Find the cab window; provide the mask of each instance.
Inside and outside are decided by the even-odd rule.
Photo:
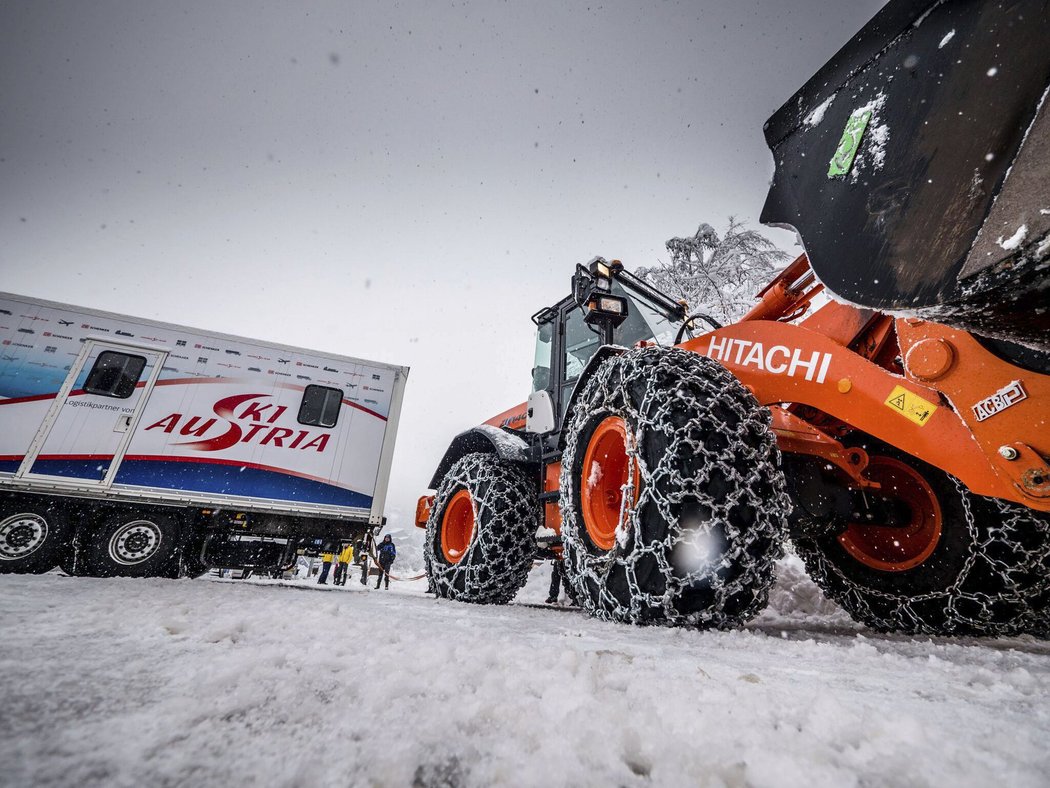
[[[638,295],[622,288],[619,283],[614,282],[612,290],[614,294],[627,297],[629,301],[628,315],[626,320],[613,331],[613,343],[626,347],[631,347],[643,340],[666,346],[673,344],[675,336],[681,324],[680,322],[671,320]]]
[[[549,321],[539,324],[537,331],[535,357],[532,372],[532,388],[533,392],[549,389],[552,375],[551,369],[552,351],[552,344],[555,322]]]
[[[564,327],[564,339],[565,383],[578,378],[588,362],[601,345],[600,335],[584,322],[584,314],[582,309],[574,308],[566,316]]]

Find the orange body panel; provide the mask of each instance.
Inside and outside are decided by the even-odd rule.
[[[527,403],[521,403],[499,414],[484,422],[486,424],[499,428],[504,428],[520,430],[525,428],[527,417]]]
[[[1010,470],[1021,465],[992,460],[1007,429],[1002,423],[989,432],[996,434],[982,445],[976,439],[969,422],[940,391],[942,379],[935,388],[928,383],[897,375],[835,341],[802,325],[761,320],[737,323],[682,344],[684,348],[716,359],[741,380],[762,404],[797,403],[811,407],[847,425],[889,443],[959,478],[972,492],[1021,502],[1038,509],[1050,510],[1050,498],[1023,493]],[[972,380],[958,382],[959,386],[986,396],[998,390],[1002,375],[1016,377],[1022,371],[997,359],[964,333],[937,326],[940,331],[953,336],[965,347]],[[1017,404],[1009,422],[1027,421],[1028,429],[1015,434],[1014,441],[1038,431],[1033,445],[1048,446],[1050,429],[1046,424],[1045,407],[1050,391],[1036,395],[1047,383],[1047,377],[1027,372],[1033,395]],[[835,462],[826,445],[819,450],[807,450],[794,435],[781,430],[778,434],[783,450],[820,456]],[[851,308],[828,304],[838,311]]]
[[[544,521],[546,526],[560,535],[562,522],[558,501],[547,501],[544,505]],[[544,492],[552,492],[560,489],[559,479],[561,468],[561,462],[555,462],[547,465],[544,474]]]
[[[907,376],[936,387],[954,407],[1000,479],[1011,485],[1020,497],[1015,499],[1035,508],[1050,511],[1050,468],[1043,458],[1050,457],[1050,376],[1024,370],[992,355],[968,334],[936,324],[910,318],[897,321],[897,333]],[[1014,459],[1007,459],[1011,448],[1018,454]]]
[[[779,448],[786,453],[804,454],[819,457],[836,466],[850,478],[856,487],[879,487],[877,483],[868,480],[862,475],[868,464],[867,452],[859,448],[846,448],[838,441],[792,413],[781,406],[773,405],[771,409],[772,417],[772,428],[777,437]]]

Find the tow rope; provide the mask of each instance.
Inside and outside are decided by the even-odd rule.
[[[427,577],[425,572],[416,576],[410,577],[400,577],[389,573],[385,573],[393,580],[398,581],[405,581],[405,582],[418,580]],[[377,566],[381,566],[375,553],[373,550],[369,550],[368,555],[374,562]]]

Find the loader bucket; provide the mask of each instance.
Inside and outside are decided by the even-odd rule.
[[[892,0],[766,123],[765,134],[775,160],[775,174],[761,217],[763,223],[797,229],[816,275],[834,294],[849,302],[896,314],[912,314],[989,337],[1044,350],[1050,349],[1050,108],[1050,0]]]

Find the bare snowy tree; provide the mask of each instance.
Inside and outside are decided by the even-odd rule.
[[[778,248],[767,238],[730,216],[725,233],[721,237],[711,225],[702,222],[694,236],[667,240],[666,247],[671,256],[670,262],[639,269],[636,274],[669,295],[686,301],[691,312],[705,312],[723,322],[732,322],[744,314],[754,303],[754,295],[765,286],[790,256]]]

